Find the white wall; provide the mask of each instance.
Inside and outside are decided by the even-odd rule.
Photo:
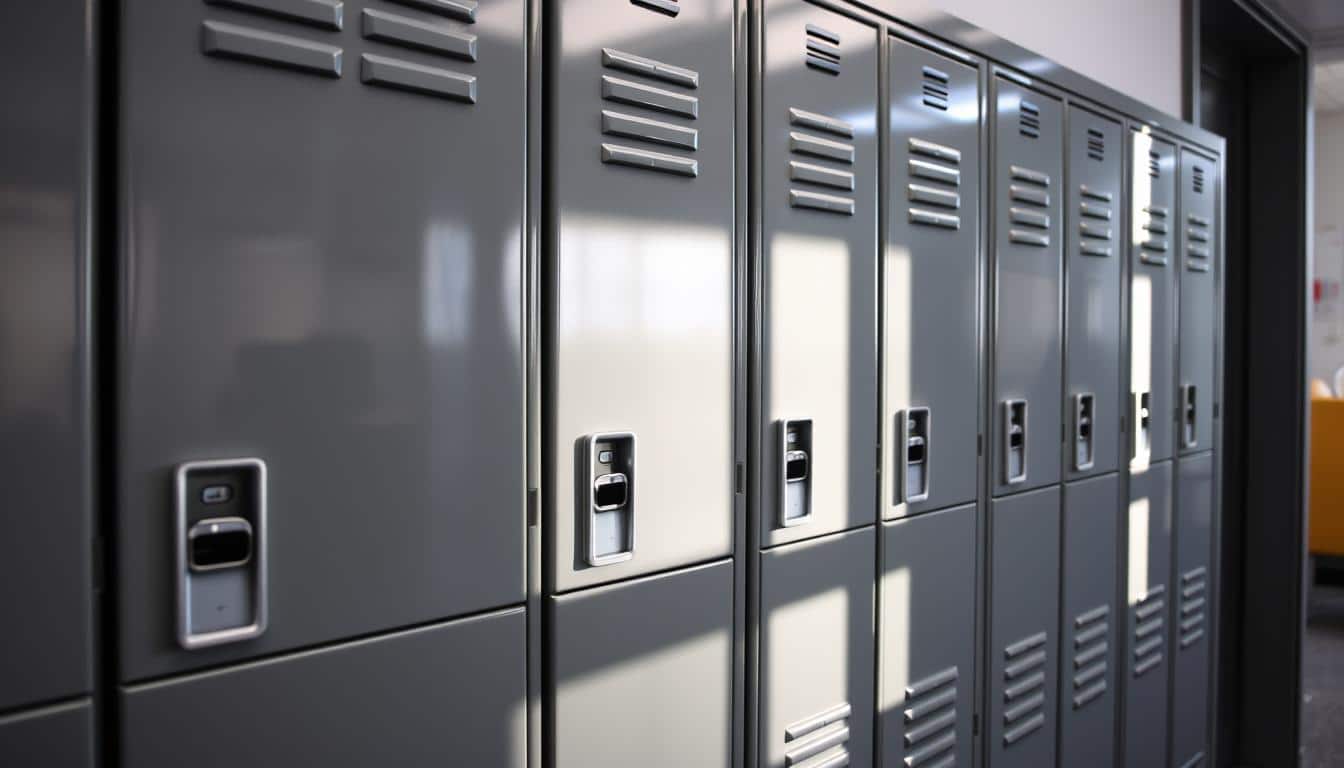
[[[1344,282],[1344,112],[1316,115],[1315,132],[1315,251],[1314,275],[1328,294],[1331,281],[1337,286]],[[1328,300],[1313,305],[1310,375],[1331,383],[1332,372],[1344,363],[1344,286],[1332,301]]]

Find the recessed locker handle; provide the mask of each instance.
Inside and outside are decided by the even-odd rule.
[[[895,441],[897,465],[896,470],[897,484],[895,504],[918,502],[929,499],[931,476],[930,410],[926,407],[916,407],[897,412],[897,432]]]
[[[1151,452],[1151,403],[1150,392],[1131,392],[1132,406],[1135,428],[1133,432],[1131,456],[1132,460],[1146,460]]]
[[[1074,395],[1074,438],[1073,461],[1075,470],[1082,471],[1092,468],[1094,464],[1095,426],[1096,422],[1095,407],[1095,397],[1093,393],[1079,393]]]
[[[588,564],[594,568],[631,560],[635,552],[636,508],[636,438],[632,432],[606,432],[587,436],[584,440],[584,460],[580,466],[579,488],[583,489],[582,514]]]
[[[1009,485],[1023,483],[1027,478],[1027,452],[1028,404],[1025,399],[1003,401],[1003,436],[1004,482]]]
[[[791,527],[809,523],[812,517],[811,490],[813,473],[812,422],[808,419],[781,420],[777,423],[778,469],[777,500],[778,506],[778,522],[781,527]]]
[[[1192,384],[1188,384],[1181,387],[1181,402],[1183,442],[1185,448],[1194,448],[1198,445],[1197,428],[1197,386]]]

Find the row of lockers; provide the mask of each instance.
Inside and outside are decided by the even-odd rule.
[[[35,511],[59,488],[60,514],[6,521],[28,553],[3,565],[7,583],[44,585],[5,596],[5,615],[33,617],[22,637],[6,637],[0,689],[0,763],[85,765],[96,750],[125,766],[262,764],[725,765],[1189,765],[1207,750],[1210,663],[1221,148],[1197,144],[1178,126],[1155,127],[847,4],[804,0],[562,0],[125,0],[114,19],[67,2],[3,12],[15,39],[1,56],[41,73],[63,97],[5,119],[19,133],[0,169],[17,193],[3,220],[15,278],[4,302],[56,320],[35,330],[74,350],[58,365],[33,345],[4,346],[5,365],[66,382],[59,394],[6,388],[7,453],[36,442],[15,496]],[[529,24],[545,31],[530,91],[544,109],[529,110]],[[111,67],[93,99],[92,38]],[[95,488],[98,538],[87,546]]]

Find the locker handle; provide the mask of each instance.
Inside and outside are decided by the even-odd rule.
[[[1151,403],[1150,392],[1131,392],[1135,428],[1132,441],[1131,459],[1137,461],[1146,461],[1151,452]]]
[[[1192,384],[1188,384],[1181,387],[1181,391],[1183,431],[1183,443],[1185,448],[1194,448],[1198,445],[1197,428],[1197,386]]]
[[[1074,395],[1074,470],[1081,471],[1091,469],[1094,465],[1094,439],[1096,418],[1095,409],[1095,397],[1093,393],[1079,393]]]
[[[251,561],[253,549],[253,527],[246,519],[239,517],[206,518],[192,525],[187,534],[189,567],[196,573],[244,566]]]
[[[1016,399],[1003,401],[1003,451],[1004,483],[1011,485],[1025,482],[1027,475],[1028,451],[1027,435],[1028,421],[1028,402],[1024,399]]]
[[[916,407],[896,413],[896,484],[895,505],[928,500],[931,487],[931,416],[929,407]]]
[[[807,419],[777,421],[777,486],[778,524],[782,527],[791,527],[809,523],[812,517],[811,492],[813,474],[812,433],[812,421]]]
[[[582,473],[579,482],[583,498],[581,512],[587,562],[589,566],[599,567],[627,561],[634,557],[636,537],[636,438],[632,432],[609,432],[589,435],[583,439],[584,457],[576,468]]]

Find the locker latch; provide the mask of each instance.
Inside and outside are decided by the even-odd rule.
[[[1150,392],[1133,393],[1135,415],[1134,419],[1136,427],[1134,431],[1132,459],[1141,462],[1146,461],[1151,452],[1151,419]]]
[[[1074,444],[1073,459],[1074,469],[1078,471],[1090,469],[1094,464],[1095,397],[1093,393],[1079,393],[1074,395]]]
[[[589,565],[595,567],[626,561],[633,557],[635,546],[635,434],[628,432],[591,434],[585,438],[585,460],[579,485],[586,489],[585,520],[584,529],[587,542],[587,560]]]
[[[896,474],[901,486],[897,489],[896,504],[924,501],[928,498],[930,490],[930,410],[926,407],[916,407],[897,413],[897,462]]]
[[[1183,443],[1185,448],[1195,448],[1198,442],[1197,433],[1197,404],[1196,400],[1197,394],[1196,385],[1188,384],[1181,387],[1182,405]]]
[[[779,524],[783,527],[790,527],[804,524],[810,521],[812,514],[811,504],[812,466],[812,421],[805,419],[795,420],[781,420],[778,424],[777,439],[779,450],[779,482],[778,486]]]
[[[1004,428],[1003,433],[1004,479],[1005,484],[1016,484],[1024,482],[1027,477],[1027,429],[1028,405],[1026,400],[1004,400],[1003,407]]]

